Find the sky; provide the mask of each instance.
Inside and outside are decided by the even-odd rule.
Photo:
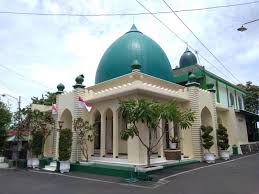
[[[66,91],[70,91],[75,83],[75,78],[80,74],[84,74],[86,87],[94,84],[96,70],[100,60],[106,49],[118,38],[128,31],[134,22],[139,30],[157,42],[166,53],[173,69],[179,64],[179,60],[186,47],[186,43],[197,50],[199,54],[205,57],[213,66],[200,57],[200,64],[210,71],[233,83],[250,81],[259,86],[259,22],[252,23],[246,26],[248,30],[242,33],[235,30],[244,23],[259,18],[259,3],[249,5],[218,9],[188,12],[177,12],[178,15],[187,25],[238,80],[232,77],[206,50],[179,20],[173,13],[158,15],[159,19],[167,25],[187,43],[181,41],[150,15],[133,16],[93,17],[51,16],[20,15],[0,14],[0,94],[6,93],[15,97],[22,96],[22,107],[29,103],[32,96],[40,96],[47,91],[55,92],[57,84],[64,83]],[[34,12],[41,13],[61,13],[84,14],[111,13],[124,13],[147,12],[134,0],[75,0],[71,1],[61,0],[0,0],[0,11]],[[165,0],[175,10],[190,9],[248,2],[248,0]],[[162,0],[138,0],[152,12],[163,11],[170,11]],[[11,98],[1,98],[12,107],[16,107],[16,101]]]

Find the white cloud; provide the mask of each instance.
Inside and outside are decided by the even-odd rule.
[[[0,63],[8,65],[24,75],[29,80],[35,80],[55,90],[58,83],[63,81],[68,91],[72,86],[76,76],[83,73],[85,77],[85,85],[90,85],[94,83],[96,69],[103,54],[110,44],[126,32],[133,23],[133,16],[102,17],[36,16],[24,16],[4,15],[0,19],[0,39],[2,47],[0,55]],[[249,30],[243,33],[237,32],[236,28],[244,22],[256,18],[259,3],[248,6],[193,12],[182,12],[178,14],[183,20],[224,64],[238,77],[243,80],[250,80],[259,85],[259,76],[255,74],[259,69],[255,64],[259,59],[257,51],[259,40],[257,35],[259,25],[250,25]],[[0,2],[0,6],[12,11],[31,11],[55,13],[111,13],[146,12],[136,1],[106,0],[75,0],[71,1],[61,0],[52,1],[26,0],[16,0],[15,4],[5,0]],[[156,41],[165,51],[173,67],[177,66],[180,57],[185,49],[186,45],[180,41],[150,15],[134,17],[138,29]],[[0,83],[0,91],[10,92],[15,91],[14,95],[21,94],[27,97],[38,96],[47,89],[37,84],[22,80],[13,73],[4,71],[0,69],[1,77],[7,84],[7,88]],[[228,74],[198,42],[173,14],[166,14],[157,16],[162,20],[191,45],[195,47],[199,52],[223,71]],[[167,0],[174,10],[238,3],[233,0],[208,1],[200,0],[194,1],[190,0],[180,1]],[[143,4],[152,11],[166,11],[170,10],[159,0],[141,0]],[[202,65],[217,74],[223,76],[202,60]]]

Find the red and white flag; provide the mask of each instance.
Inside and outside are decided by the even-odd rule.
[[[89,112],[91,110],[92,106],[89,102],[83,100],[83,98],[79,97],[79,104],[82,108],[86,108],[88,111]]]
[[[53,115],[58,114],[58,113],[57,105],[56,104],[52,104],[52,113]]]

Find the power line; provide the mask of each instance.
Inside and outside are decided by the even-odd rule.
[[[10,71],[14,72],[15,74],[25,80],[29,81],[34,84],[40,85],[42,87],[46,88],[50,90],[52,90],[51,88],[43,84],[42,83],[35,80],[29,79],[27,77],[20,73],[10,68],[5,66],[6,65],[0,64],[0,68],[1,66],[2,68],[7,70]]]
[[[250,21],[243,24],[243,25],[251,23],[258,21],[259,21],[259,19],[255,19],[255,20]]]
[[[18,93],[12,89],[2,80],[0,80],[0,82],[5,88],[11,92],[16,93]],[[26,102],[31,103],[27,97],[23,96],[21,96]],[[12,97],[11,99],[13,100]]]
[[[147,11],[157,20],[165,27],[180,40],[185,44],[186,44],[186,41],[183,39],[169,27],[167,26],[169,25],[167,25],[155,15],[141,3],[137,0],[136,0],[138,3],[139,4]],[[211,65],[218,71],[223,75],[226,77],[228,77],[227,75],[222,72],[219,68],[210,62],[204,57],[199,53],[200,57],[206,61],[207,63]],[[187,46],[194,51],[198,51],[195,49],[190,45]]]
[[[172,12],[167,11],[153,12],[149,13],[145,12],[129,13],[107,13],[89,14],[84,14],[66,13],[47,13],[29,12],[11,11],[0,11],[0,14],[5,14],[22,15],[26,15],[45,16],[65,16],[84,17],[84,16],[91,17],[112,16],[135,16],[139,15],[162,14],[169,14]],[[241,6],[259,3],[259,1],[253,1],[251,2],[241,3],[235,4],[223,5],[208,7],[199,8],[189,9],[175,10],[175,12],[188,12],[201,11],[215,9],[225,8],[232,7]]]
[[[200,43],[216,60],[228,73],[230,73],[231,76],[236,80],[241,83],[243,83],[235,76],[234,75],[219,59],[219,58],[215,56],[212,52],[200,39],[185,23],[174,11],[168,3],[164,0],[162,0],[171,11],[182,23],[193,35]]]

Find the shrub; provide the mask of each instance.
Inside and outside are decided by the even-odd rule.
[[[201,126],[201,129],[203,133],[202,136],[203,142],[202,144],[205,149],[209,151],[207,152],[210,152],[210,148],[214,145],[213,138],[214,137],[209,134],[213,131],[213,128],[210,126]]]
[[[42,149],[43,139],[43,135],[41,131],[35,131],[34,133],[33,131],[32,138],[33,136],[32,145],[32,153],[37,157],[42,154]]]
[[[59,146],[59,160],[62,161],[66,161],[70,159],[71,153],[72,149],[71,151],[72,141],[72,133],[71,129],[65,128],[67,129],[63,129],[60,131]]]
[[[218,147],[222,150],[226,150],[228,149],[230,145],[229,146],[229,141],[228,137],[227,130],[222,124],[219,124],[219,127],[217,131],[217,135]]]

